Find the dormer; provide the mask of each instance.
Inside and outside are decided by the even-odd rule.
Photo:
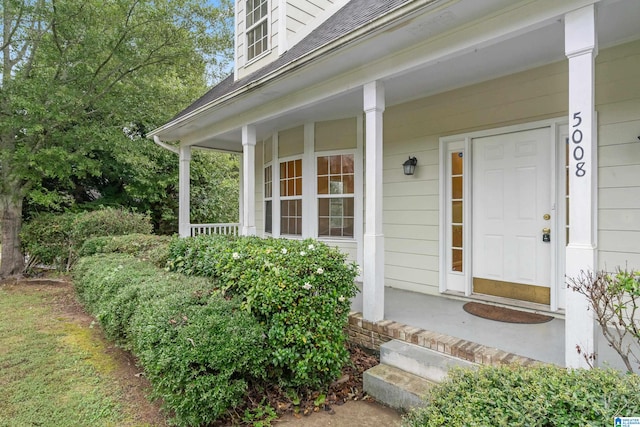
[[[234,76],[236,80],[241,78],[259,69],[273,61],[301,40],[328,18],[346,4],[350,0],[316,0],[312,2],[308,0],[236,0],[235,7],[235,63]]]

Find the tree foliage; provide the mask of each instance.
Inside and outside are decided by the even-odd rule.
[[[166,153],[142,138],[146,130],[162,124],[204,90],[208,80],[226,68],[231,46],[231,2],[225,0],[217,7],[198,0],[114,0],[107,2],[92,0],[2,0],[1,8],[0,60],[2,64],[0,95],[0,208],[2,219],[2,265],[0,277],[19,273],[22,267],[19,238],[24,199],[31,210],[65,208],[76,202],[103,197],[108,201],[124,190],[129,204],[145,199],[152,204],[175,184],[172,153]]]

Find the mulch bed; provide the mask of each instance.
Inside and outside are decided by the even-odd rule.
[[[351,360],[345,367],[340,378],[330,385],[327,391],[310,391],[303,392],[298,396],[299,402],[294,402],[291,397],[286,391],[276,386],[269,386],[265,389],[252,389],[247,397],[250,406],[235,413],[230,417],[219,422],[215,426],[240,425],[243,411],[247,409],[255,409],[268,403],[271,407],[275,408],[279,417],[288,414],[292,414],[296,417],[302,417],[311,415],[316,412],[325,411],[332,414],[334,405],[340,406],[350,400],[366,400],[371,398],[363,390],[363,382],[362,378],[363,372],[379,363],[379,357],[371,352],[356,345],[348,345]],[[322,393],[325,399],[320,398]]]

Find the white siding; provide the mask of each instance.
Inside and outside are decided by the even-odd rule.
[[[546,66],[387,108],[384,117],[384,185],[385,281],[387,286],[431,294],[438,294],[439,273],[439,137],[483,129],[487,129],[566,115],[568,95],[566,66],[565,62]],[[415,176],[404,176],[401,165],[409,156],[417,156],[418,163]]]
[[[386,285],[432,294],[438,293],[438,255],[439,163],[438,138],[445,136],[564,116],[567,114],[568,80],[566,60],[516,74],[387,108],[384,117],[384,206]],[[637,76],[640,68],[640,40],[601,51],[596,62],[596,105],[599,123],[599,265],[610,269],[619,265],[640,269],[640,110],[640,80]],[[401,165],[410,155],[419,158],[416,173],[413,177],[403,176]]]
[[[308,32],[305,27],[313,21],[317,18],[322,17],[327,10],[332,7],[335,2],[331,0],[291,0],[287,2],[287,29],[288,39],[291,35],[293,37],[298,33],[303,31]]]
[[[640,42],[637,41],[601,51],[597,58],[596,77],[596,108],[598,112],[599,130],[599,173],[598,178],[599,194],[598,231],[599,267],[613,270],[616,266],[640,269],[640,142],[637,138],[640,134],[640,81],[637,76],[640,65]]]

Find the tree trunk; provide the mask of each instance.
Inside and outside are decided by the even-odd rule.
[[[0,263],[0,279],[21,275],[24,269],[24,257],[21,251],[21,245],[19,235],[22,223],[22,198],[16,195],[21,192],[18,190],[14,195],[0,194],[0,215],[1,243],[2,247]]]

